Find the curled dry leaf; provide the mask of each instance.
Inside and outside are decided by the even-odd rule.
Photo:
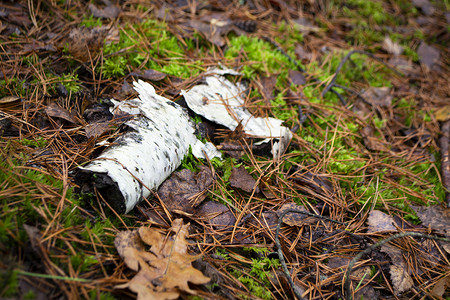
[[[250,193],[255,189],[255,193],[259,193],[259,188],[256,184],[256,180],[251,176],[243,166],[238,167],[240,168],[235,168],[233,167],[231,174],[230,179],[229,179],[231,187],[242,189],[244,191]]]
[[[46,107],[45,112],[46,112],[48,116],[63,119],[69,122],[74,124],[78,123],[76,119],[70,114],[70,112],[63,108],[57,105],[56,103],[52,102]]]
[[[169,179],[166,180],[161,186],[158,191],[158,195],[165,204],[169,210],[175,212],[187,215],[191,215],[195,212],[195,207],[199,205],[206,197],[206,190],[213,182],[212,175],[210,169],[204,166],[201,166],[201,171],[197,173],[191,171],[187,169],[184,169],[178,172],[174,172]]]
[[[404,292],[409,290],[413,285],[413,281],[405,269],[395,265],[391,265],[390,268],[390,272],[392,283],[393,283],[394,291],[397,295]]]
[[[365,91],[362,95],[367,101],[373,105],[389,108],[392,104],[392,102],[393,96],[390,95],[391,89],[392,88],[386,87],[371,87]]]
[[[367,220],[368,226],[369,224],[367,232],[371,233],[372,232],[389,231],[396,230],[396,227],[392,224],[395,224],[393,217],[382,212],[377,210],[372,210],[374,211],[371,211]]]
[[[192,262],[199,258],[196,256],[192,256],[187,253],[188,244],[187,240],[189,224],[183,225],[181,219],[175,219],[170,230],[173,234],[169,239],[156,229],[148,227],[142,227],[137,230],[131,231],[120,232],[115,239],[115,246],[127,266],[138,273],[127,283],[117,286],[119,288],[128,288],[137,294],[137,299],[177,299],[180,295],[181,291],[193,294],[197,293],[188,286],[189,282],[193,284],[205,284],[211,280],[192,266]],[[150,252],[145,251],[144,243],[151,246]]]

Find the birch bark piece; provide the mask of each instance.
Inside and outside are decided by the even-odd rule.
[[[270,142],[271,139],[278,139],[278,142],[274,142],[272,153],[275,157],[283,152],[292,138],[292,134],[288,128],[281,125],[284,121],[274,118],[259,118],[252,115],[248,110],[244,108],[244,101],[243,94],[246,88],[241,84],[236,85],[222,76],[229,71],[231,75],[237,74],[232,70],[221,70],[215,69],[208,72],[210,75],[205,78],[206,84],[197,85],[188,91],[182,90],[181,93],[184,97],[188,106],[196,113],[214,122],[233,130],[242,122],[244,132],[251,136],[259,138],[265,138],[264,142]]]
[[[108,203],[119,213],[128,213],[141,199],[150,195],[151,190],[156,188],[178,167],[191,146],[193,154],[197,157],[204,158],[206,154],[210,158],[222,156],[212,143],[205,144],[198,140],[194,134],[195,130],[185,110],[174,102],[164,97],[157,95],[152,85],[140,80],[134,83],[134,88],[139,94],[139,98],[120,102],[115,101],[114,114],[122,114],[127,113],[133,115],[133,118],[125,123],[129,130],[119,138],[97,158],[84,167],[79,167],[80,171],[76,178],[91,190],[96,187]]]

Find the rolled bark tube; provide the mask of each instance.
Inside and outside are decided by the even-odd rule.
[[[76,179],[84,192],[93,192],[94,186],[117,213],[127,213],[145,197],[149,196],[152,189],[157,189],[162,182],[180,165],[182,160],[192,146],[193,156],[204,158],[205,154],[210,158],[222,156],[212,143],[204,144],[196,138],[194,126],[185,110],[173,101],[156,94],[155,89],[149,84],[140,80],[134,83],[134,88],[139,94],[139,98],[120,102],[115,101],[114,114],[130,114],[134,117],[125,123],[128,131],[120,137],[97,158],[92,161],[86,166],[80,167]]]

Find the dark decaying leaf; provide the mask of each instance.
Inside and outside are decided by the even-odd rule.
[[[294,181],[300,184],[306,185],[313,189],[317,193],[332,195],[334,192],[334,190],[331,182],[327,179],[325,174],[315,174],[309,171],[303,172],[299,171],[292,175]]]
[[[449,276],[445,276],[436,283],[431,292],[433,296],[441,298],[444,294],[450,287],[450,278]]]
[[[394,227],[395,222],[392,216],[386,214],[378,210],[374,210],[372,211],[371,211],[367,220],[368,226],[368,230],[366,231],[370,233],[373,232],[389,231],[393,231],[397,230],[395,226]]]
[[[89,8],[92,14],[95,18],[116,18],[120,13],[121,12],[121,8],[117,6],[111,5],[110,3],[104,8],[99,8],[93,4],[91,4],[93,3],[89,4]]]
[[[437,232],[441,234],[448,235],[450,234],[450,208],[445,208],[439,205],[429,206],[431,207],[425,207],[413,206],[409,206],[414,210],[422,222],[422,226],[429,227]]]
[[[109,126],[109,122],[98,122],[100,123],[96,123],[88,124],[85,129],[87,139],[88,138],[94,137],[94,138],[98,137],[107,132],[110,130]]]
[[[85,109],[83,113],[83,118],[87,121],[85,122],[91,123],[106,122],[112,119],[113,118],[113,114],[109,111],[109,106],[105,104],[94,104]]]
[[[65,109],[60,107],[60,106],[53,102],[46,107],[45,112],[46,112],[48,116],[62,119],[74,124],[78,123],[76,119]]]
[[[212,184],[213,180],[210,169],[204,166],[201,166],[201,172],[196,173],[186,169],[173,173],[170,178],[165,181],[158,190],[158,195],[170,211],[171,211],[187,215],[192,215],[195,210],[194,208],[200,204],[206,197],[206,189]]]
[[[373,127],[371,126],[365,126],[365,127],[361,129],[360,133],[363,138],[364,145],[365,145],[367,149],[374,151],[388,151],[388,149],[385,142],[383,142],[380,138],[380,137],[375,136],[375,131]]]
[[[299,213],[295,213],[291,212],[293,213],[287,213],[283,218],[282,222],[290,226],[301,226],[315,223],[316,221],[317,220],[304,214]],[[296,203],[287,203],[289,204],[284,204],[277,212],[278,217],[279,217],[285,212],[289,210],[294,210],[298,211],[309,212],[308,211],[304,206],[295,204]]]
[[[243,166],[238,167],[240,168],[235,168],[233,167],[230,178],[229,179],[231,187],[238,188],[246,192],[250,193],[255,189],[255,193],[259,193],[259,188],[256,184],[256,180],[251,176]]]
[[[388,64],[394,67],[406,75],[413,73],[415,70],[415,69],[411,61],[405,59],[400,57],[391,57],[393,58],[389,59]]]
[[[236,221],[235,217],[228,207],[223,204],[215,201],[208,201],[203,203],[196,209],[195,213],[195,217],[199,217],[207,224],[214,226],[215,229],[220,230],[228,230],[232,228]]]
[[[289,70],[289,78],[292,84],[297,85],[303,85],[306,83],[306,79],[302,72],[301,72],[297,70]]]
[[[392,102],[393,96],[390,95],[391,89],[392,88],[386,87],[381,87],[379,88],[375,87],[371,87],[365,91],[362,95],[362,96],[366,100],[373,105],[387,108],[391,106]]]
[[[143,72],[134,72],[130,73],[131,76],[135,76],[140,78],[152,81],[158,81],[162,80],[167,77],[167,74],[151,69],[148,69]]]
[[[269,105],[271,100],[274,98],[273,93],[276,83],[276,76],[271,76],[267,77],[261,77],[259,81],[255,81],[258,87],[258,89],[261,93],[265,102],[265,103]]]
[[[211,19],[209,23],[198,20],[190,20],[188,25],[201,33],[212,43],[217,46],[221,47],[225,45],[225,40],[223,36],[229,33],[231,29],[230,26],[232,22],[228,20]]]
[[[434,46],[430,46],[425,43],[426,42],[422,42],[417,51],[421,63],[425,65],[429,68],[431,68],[439,61],[440,55],[440,51],[436,48]]]
[[[435,11],[435,9],[432,5],[429,0],[413,0],[412,3],[415,7],[420,8],[424,14],[428,16],[432,15]]]

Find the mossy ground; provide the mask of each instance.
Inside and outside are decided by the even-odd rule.
[[[176,100],[177,83],[184,82],[187,87],[210,66],[222,65],[237,68],[243,75],[232,80],[242,80],[252,89],[246,100],[249,109],[260,115],[280,118],[290,129],[299,123],[299,104],[308,118],[296,131],[290,147],[280,160],[248,153],[240,159],[227,158],[210,162],[219,176],[207,199],[225,203],[238,215],[246,210],[262,211],[264,207],[274,211],[288,199],[310,207],[320,202],[314,193],[308,193],[291,184],[290,179],[297,171],[313,171],[324,175],[334,185],[336,203],[328,204],[330,216],[345,220],[364,215],[371,209],[376,208],[398,216],[414,224],[420,223],[410,205],[433,205],[443,203],[445,192],[440,176],[440,160],[437,144],[438,124],[432,114],[436,103],[404,91],[404,85],[430,92],[429,82],[414,81],[414,87],[405,79],[394,74],[390,69],[367,56],[355,54],[341,71],[336,83],[359,92],[370,87],[392,87],[393,104],[379,115],[373,109],[362,118],[354,109],[357,97],[340,88],[336,88],[349,102],[345,108],[336,95],[329,93],[322,97],[323,88],[331,79],[345,55],[356,46],[376,54],[381,51],[381,43],[387,35],[404,47],[404,57],[416,63],[420,60],[416,51],[419,40],[444,45],[441,37],[449,31],[425,35],[419,27],[408,33],[396,33],[392,29],[407,25],[409,19],[419,16],[420,12],[407,1],[353,1],[332,1],[316,14],[315,21],[320,27],[318,33],[305,36],[300,28],[274,11],[273,19],[267,17],[260,23],[265,33],[226,35],[226,47],[216,47],[198,32],[182,35],[169,20],[157,19],[154,6],[130,4],[122,8],[126,13],[112,22],[86,13],[86,3],[74,5],[62,0],[41,8],[42,16],[38,18],[41,31],[1,36],[0,40],[16,47],[43,36],[43,32],[52,26],[50,18],[55,17],[61,25],[76,20],[80,26],[91,28],[114,27],[119,33],[115,40],[106,42],[89,62],[81,61],[73,55],[67,45],[61,44],[54,57],[30,51],[7,62],[17,70],[0,79],[0,99],[6,96],[19,96],[22,100],[18,103],[10,103],[0,108],[13,117],[15,131],[0,138],[0,200],[2,204],[0,223],[0,297],[20,297],[32,300],[38,290],[20,288],[25,272],[51,275],[54,279],[46,281],[54,292],[48,296],[55,297],[71,295],[75,298],[112,299],[130,295],[113,287],[126,279],[115,275],[123,268],[113,245],[114,237],[118,230],[137,226],[146,219],[136,211],[127,216],[117,217],[94,195],[82,197],[74,192],[71,177],[78,164],[84,163],[96,153],[92,141],[88,141],[82,130],[87,122],[74,125],[48,119],[43,110],[48,103],[55,101],[81,119],[85,108],[110,97],[121,97],[122,84],[135,71],[150,69],[168,74],[166,81],[154,82],[159,93]],[[237,297],[271,299],[282,296],[272,286],[274,273],[279,267],[279,261],[268,256],[274,250],[272,240],[253,233],[252,242],[261,244],[261,248],[243,249],[239,252],[217,246],[208,249],[226,263],[223,270],[229,278],[246,286],[240,293],[234,292]],[[273,193],[279,202],[256,195],[252,198],[230,187],[229,180],[232,168],[242,166]],[[289,71],[298,67],[271,43],[262,38],[268,35],[306,71],[308,82],[301,86],[290,84]],[[296,58],[296,46],[313,42],[328,49],[314,51],[320,58],[310,61]],[[267,76],[276,76],[276,83],[269,104],[262,98],[263,91],[253,82]],[[361,132],[366,127],[372,128],[376,139],[384,146],[384,150],[368,150]],[[199,163],[208,164],[191,156],[185,158],[181,167],[196,170]],[[341,37],[338,48],[329,38],[334,29]],[[26,232],[24,224],[38,229],[42,236],[38,237]],[[40,239],[43,252],[33,245],[34,239]],[[68,96],[61,97],[59,84],[65,87]],[[346,29],[330,28],[333,20]],[[2,59],[9,57],[9,52],[2,48]],[[213,282],[208,288],[212,294],[217,288]],[[292,101],[291,93],[302,95]],[[56,27],[56,34],[63,35],[64,31]],[[449,8],[447,2],[435,4]],[[313,81],[312,77],[319,79],[321,84]],[[401,133],[410,130],[412,136]]]

